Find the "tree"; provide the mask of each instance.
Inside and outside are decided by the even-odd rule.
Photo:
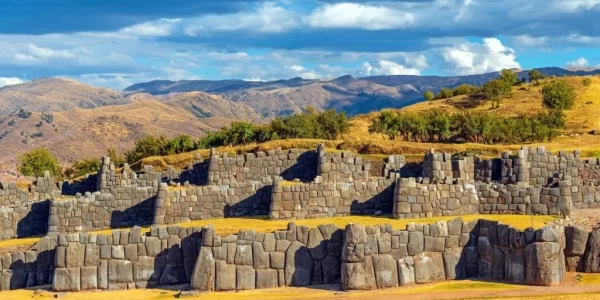
[[[542,101],[543,106],[550,109],[556,109],[567,110],[572,108],[574,104],[575,98],[575,93],[574,89],[570,84],[563,80],[556,80],[545,85],[542,89],[543,100]]]
[[[427,90],[423,95],[425,99],[425,100],[430,101],[434,100],[435,96],[433,92],[429,90]]]
[[[516,85],[519,81],[518,76],[516,73],[511,70],[507,69],[506,69],[502,71],[500,77],[498,78],[505,82],[509,85],[512,86]]]
[[[507,82],[503,80],[499,79],[495,79],[488,82],[482,87],[482,91],[486,98],[494,101],[495,107],[499,107],[501,98],[504,96],[512,95],[512,86]]]
[[[246,122],[233,122],[231,125],[229,130],[227,131],[225,140],[227,144],[236,145],[240,144],[245,145],[253,139],[254,135],[254,125],[250,123]]]
[[[528,72],[529,80],[531,82],[536,82],[536,83],[543,78],[543,76],[537,69],[533,69]]]
[[[26,176],[38,177],[42,177],[45,171],[49,171],[51,175],[56,177],[61,176],[61,168],[57,158],[53,156],[49,150],[45,147],[41,147],[33,150],[29,152],[24,153],[19,156],[19,161],[17,169],[22,174]]]

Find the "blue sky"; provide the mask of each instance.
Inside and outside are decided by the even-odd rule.
[[[108,0],[0,0],[0,86],[45,77],[67,77],[94,85],[122,89],[133,83],[159,79],[225,79],[270,80],[298,77],[309,78],[330,78],[348,74],[360,76],[407,74],[434,75],[460,75],[484,73],[509,68],[531,68],[549,66],[588,68],[600,66],[600,22],[600,0],[346,0],[282,0],[278,1],[238,0],[148,0],[142,1]]]

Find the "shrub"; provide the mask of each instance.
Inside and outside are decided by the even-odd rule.
[[[100,159],[84,159],[79,161],[74,162],[70,167],[65,170],[65,176],[71,179],[88,174],[97,173],[100,167]]]
[[[26,176],[39,177],[43,176],[44,171],[49,171],[53,176],[57,177],[61,175],[61,168],[58,161],[56,157],[54,157],[48,149],[44,147],[40,147],[29,152],[24,153],[19,156],[19,162],[17,168],[20,173]]]
[[[507,81],[500,79],[495,79],[488,82],[482,87],[482,91],[486,99],[494,101],[496,107],[499,107],[500,102],[503,97],[512,95],[512,86]]]
[[[514,72],[512,70],[506,69],[502,71],[498,79],[502,80],[503,81],[509,85],[512,86],[516,85],[519,81],[518,75]]]
[[[20,109],[17,115],[18,116],[23,119],[26,119],[30,117],[32,113],[30,112],[28,112],[22,109]]]
[[[590,78],[585,78],[582,80],[582,84],[585,86],[590,86],[592,82],[592,79]]]
[[[15,124],[15,123],[14,119],[11,119],[8,123],[9,126],[14,126]]]
[[[125,159],[122,155],[118,154],[116,150],[113,148],[108,148],[107,151],[107,155],[114,164],[116,167],[120,167],[124,164],[125,160]]]
[[[425,100],[430,101],[434,100],[435,96],[433,92],[429,90],[427,90],[423,95]]]
[[[575,99],[575,92],[573,87],[568,83],[562,80],[558,80],[547,84],[542,88],[542,92],[543,98],[542,102],[543,106],[549,109],[570,109],[573,107]]]

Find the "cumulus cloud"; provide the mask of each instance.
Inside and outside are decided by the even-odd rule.
[[[579,57],[579,58],[573,61],[570,61],[566,63],[566,66],[569,67],[585,67],[589,66],[588,60],[583,57]]]
[[[357,73],[361,76],[367,76],[390,75],[420,75],[420,70],[415,68],[410,68],[397,63],[392,61],[381,60],[376,62],[365,62],[358,68]]]
[[[19,84],[25,82],[22,79],[14,77],[0,77],[0,88],[5,86]]]
[[[485,38],[481,44],[477,43],[464,43],[451,47],[447,47],[441,50],[442,56],[447,68],[450,73],[463,75],[476,74],[498,71],[503,69],[520,68],[520,64],[516,61],[516,55],[513,49],[504,46],[500,40],[496,38]]]
[[[183,31],[187,35],[192,36],[196,36],[212,32],[227,31],[251,31],[265,33],[280,33],[296,27],[300,24],[297,22],[298,17],[295,12],[288,10],[272,2],[265,2],[252,11],[221,15],[213,14],[195,18],[186,19]]]
[[[338,3],[334,4],[327,4],[317,8],[309,15],[304,18],[304,22],[312,27],[321,28],[356,28],[370,30],[376,30],[395,29],[407,27],[415,21],[414,15],[409,12],[403,11],[388,7],[367,5],[352,3]]]

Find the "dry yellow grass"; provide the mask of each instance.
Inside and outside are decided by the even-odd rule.
[[[388,217],[358,216],[350,216],[346,217],[340,217],[287,221],[289,220],[270,220],[265,217],[235,218],[229,218],[201,220],[177,224],[183,227],[191,227],[213,225],[217,234],[224,235],[234,234],[242,230],[252,229],[258,232],[272,232],[278,230],[284,230],[290,222],[303,226],[315,227],[322,224],[334,224],[340,228],[345,228],[346,225],[350,223],[360,224],[366,226],[372,225],[391,224],[394,229],[404,229],[408,223],[414,222],[424,224],[433,223],[442,220],[451,220],[459,217],[456,216],[437,217],[416,219],[396,219]],[[531,226],[535,228],[539,228],[558,217],[551,216],[506,215],[467,215],[460,217],[465,221],[471,221],[483,218],[500,222],[500,223],[510,225],[518,229],[524,229]],[[0,248],[5,247],[33,243],[37,242],[40,238],[28,238],[24,239],[13,239],[0,242]],[[118,229],[109,229],[107,230],[95,231],[92,233],[101,234],[108,234]],[[142,228],[142,232],[149,232],[149,227]]]
[[[528,146],[536,146],[543,145],[551,151],[565,150],[570,151],[577,149],[581,150],[584,157],[595,157],[600,156],[600,136],[594,136],[585,134],[594,129],[600,130],[600,98],[600,77],[589,77],[592,83],[588,86],[584,86],[582,82],[585,77],[568,77],[556,79],[547,79],[539,85],[525,84],[515,88],[513,96],[502,100],[501,108],[491,109],[491,103],[485,103],[477,107],[467,108],[469,104],[465,95],[443,100],[437,100],[430,103],[420,103],[401,109],[401,111],[422,111],[437,108],[452,112],[456,112],[464,109],[475,110],[484,110],[499,116],[510,117],[535,114],[543,111],[541,90],[544,84],[553,80],[565,80],[574,86],[577,94],[575,107],[571,110],[565,112],[567,122],[565,135],[557,138],[551,142],[524,144]],[[522,145],[490,145],[467,143],[454,144],[448,143],[423,143],[388,140],[380,134],[369,134],[368,129],[372,118],[378,115],[378,111],[373,113],[356,116],[352,119],[350,132],[342,136],[340,140],[334,141],[312,140],[283,140],[271,141],[260,145],[254,144],[237,147],[223,147],[217,148],[217,152],[232,153],[243,153],[261,150],[265,151],[279,147],[283,149],[297,148],[306,149],[315,149],[318,143],[325,143],[326,150],[330,152],[338,152],[344,149],[358,154],[367,159],[381,160],[391,154],[404,154],[410,162],[417,162],[422,160],[422,154],[432,148],[440,152],[472,152],[484,157],[495,157],[506,151],[514,151],[520,149]],[[204,157],[208,157],[208,150],[198,150],[198,151],[169,156],[145,158],[140,164],[150,165],[161,168],[171,165],[177,168],[182,168],[188,165],[193,160],[195,153],[200,153]],[[579,134],[571,136],[572,132]]]

